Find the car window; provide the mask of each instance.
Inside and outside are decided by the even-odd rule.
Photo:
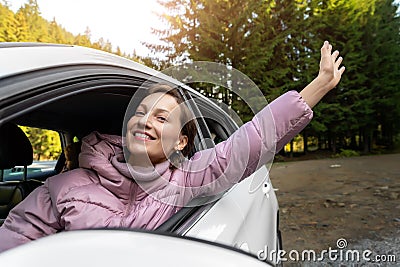
[[[23,126],[19,126],[28,138],[33,148],[33,161],[31,165],[27,166],[27,180],[31,179],[42,180],[55,173],[55,168],[57,161],[61,154],[62,149],[60,137],[59,133],[55,131],[45,129]],[[3,170],[3,181],[22,181],[24,178],[24,166],[15,166],[14,168]]]
[[[223,122],[230,120],[228,115],[213,110],[209,103],[203,103],[201,98],[196,97],[194,94],[190,96],[195,99],[196,105],[193,110],[196,115],[198,130],[202,137],[204,146],[202,148],[200,145],[199,135],[197,135],[195,140],[196,146],[196,150],[198,151],[205,148],[209,148],[225,140],[229,137],[229,134],[233,132],[233,127],[229,128],[223,126],[216,120],[218,119]],[[182,208],[182,209],[163,224],[157,228],[157,232],[173,232],[177,234],[182,234],[184,233],[215,204],[215,202],[223,196],[224,192],[217,195],[201,197],[192,200],[187,206]]]
[[[228,134],[226,129],[219,123],[216,120],[208,118],[205,120],[210,131],[212,140],[213,140],[214,144],[217,144],[227,139],[228,138]]]
[[[180,211],[173,216],[156,230],[160,232],[173,232],[177,234],[183,234],[200,218],[223,196],[225,192],[222,192],[217,195],[197,198],[191,201],[191,202],[187,207],[183,207]],[[197,119],[206,127],[199,128],[204,132],[204,135],[209,135],[208,142],[209,147],[217,144],[227,139],[232,130],[225,127],[215,119],[210,118],[209,114],[200,104],[200,108],[202,112],[201,120]],[[214,112],[212,116],[216,118],[223,115],[223,113],[218,114]],[[230,120],[226,117],[220,117],[221,121]],[[207,129],[203,128],[207,127]]]

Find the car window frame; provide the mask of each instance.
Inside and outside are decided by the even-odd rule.
[[[204,118],[212,118],[215,123],[219,126],[224,133],[223,137],[225,141],[234,132],[239,128],[231,117],[226,112],[221,109],[212,101],[204,97],[200,97],[190,92],[186,97],[189,101],[191,111],[195,114],[198,127],[197,131],[208,141],[202,142],[202,145],[197,147],[197,151],[200,151],[199,147],[210,148],[214,147],[215,145],[211,137],[211,133],[209,129],[209,126]],[[182,208],[170,218],[155,230],[160,233],[167,232],[183,235],[191,229],[195,223],[203,217],[225,193],[232,189],[231,188],[215,196],[210,196],[202,198],[198,198],[191,202],[190,202],[188,206]],[[201,124],[207,126],[205,127],[199,128]],[[182,90],[181,88],[181,94],[184,94]]]

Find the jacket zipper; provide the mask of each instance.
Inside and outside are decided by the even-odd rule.
[[[126,222],[126,220],[130,214],[131,209],[132,205],[135,201],[136,200],[137,188],[133,182],[130,187],[130,191],[131,193],[129,199],[128,205],[124,215],[121,221],[120,226],[121,227],[127,227]],[[133,190],[132,188],[133,186]]]

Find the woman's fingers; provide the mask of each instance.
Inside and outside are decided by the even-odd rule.
[[[327,42],[326,40],[321,48],[321,55],[322,57],[330,55],[330,52],[331,46],[328,41]]]
[[[336,68],[339,68],[340,64],[342,63],[343,59],[344,58],[340,57],[336,60],[335,64]]]
[[[339,70],[340,75],[342,75],[344,73],[345,69],[345,68],[343,65]]]
[[[336,50],[332,53],[331,57],[332,55],[332,59],[334,63],[339,55],[339,52],[340,51]]]

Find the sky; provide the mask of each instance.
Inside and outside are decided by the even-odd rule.
[[[134,51],[141,56],[147,56],[150,52],[140,43],[143,42],[157,43],[157,37],[151,34],[151,27],[162,28],[159,20],[155,12],[160,12],[161,9],[156,0],[114,0],[110,1],[98,0],[37,0],[42,17],[49,21],[56,19],[57,23],[75,35],[84,33],[88,26],[91,32],[91,41],[95,43],[101,36],[105,40],[109,40],[115,50],[118,45],[123,52],[130,54]],[[28,2],[28,0],[8,0],[9,4],[14,12],[18,10],[21,6]]]

